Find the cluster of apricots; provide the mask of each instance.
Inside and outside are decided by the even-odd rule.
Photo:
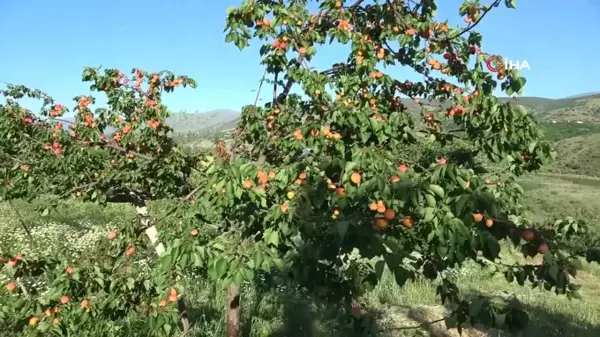
[[[45,144],[43,147],[44,151],[45,150],[53,151],[56,155],[59,155],[63,153],[63,150],[59,142],[56,141],[51,144]]]
[[[451,117],[463,115],[465,110],[463,106],[459,104],[451,108],[447,109],[446,114]]]
[[[480,213],[473,213],[473,215],[472,216],[475,223],[479,223],[484,220],[484,215]],[[494,224],[494,220],[491,218],[487,217],[485,223],[486,227],[491,228]]]
[[[56,104],[50,112],[51,113],[49,113],[51,117],[60,117],[64,113],[65,109],[61,104]]]
[[[172,302],[177,302],[178,298],[178,294],[175,288],[170,288],[168,296],[168,302],[164,299],[159,302],[159,306],[162,307],[166,307],[168,303],[169,302],[174,303]]]
[[[280,39],[278,39],[274,40],[273,45],[273,46],[276,50],[280,50],[282,51],[287,49],[288,45],[288,41],[287,37],[284,36]]]
[[[301,172],[298,177],[294,182],[295,185],[300,185],[302,184],[304,180],[306,180],[308,176],[305,172]],[[289,206],[287,201],[280,205],[280,210],[284,213],[285,213],[289,210]],[[286,195],[286,197],[290,200],[292,200],[295,196],[296,195],[294,191],[288,191]],[[271,177],[275,178],[275,172],[271,171],[268,176]]]
[[[479,16],[479,10],[475,5],[468,7],[467,15],[465,19],[464,18],[465,23],[471,23],[476,22]]]
[[[380,231],[384,230],[388,228],[391,221],[393,221],[396,217],[396,212],[390,208],[386,208],[385,204],[382,200],[378,200],[369,204],[369,209],[377,213],[373,221],[373,229],[376,231]],[[402,219],[402,225],[408,229],[412,228],[414,224],[412,218],[409,216],[404,216]]]
[[[438,70],[442,69],[442,65],[440,61],[434,58],[430,58],[428,61],[428,63],[433,69]]]
[[[485,219],[485,225],[488,229],[495,225],[494,219],[487,217],[480,213],[473,213],[472,216],[475,223],[480,223]],[[532,230],[527,229],[521,232],[521,238],[526,241],[530,242],[534,240],[536,236]],[[542,254],[543,254],[549,250],[549,246],[545,242],[541,242],[537,247],[537,251]]]
[[[136,76],[136,81],[134,86],[137,88],[140,88],[144,78],[145,74],[144,72],[138,69],[135,69],[134,72],[135,78]]]
[[[114,79],[116,83],[117,81],[117,86],[119,86],[126,85],[129,81],[129,79],[120,71],[119,70],[117,77]]]

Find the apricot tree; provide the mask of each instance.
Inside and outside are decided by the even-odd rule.
[[[441,277],[438,293],[443,302],[454,303],[453,315],[446,322],[449,327],[478,322],[501,328],[520,329],[527,321],[526,313],[518,309],[496,307],[487,301],[466,301],[442,272],[470,260],[505,273],[507,280],[533,284],[569,296],[577,296],[577,288],[571,281],[579,257],[588,254],[588,243],[573,238],[586,227],[580,221],[566,220],[547,230],[532,229],[518,204],[522,191],[514,176],[537,169],[554,155],[537,130],[535,121],[517,104],[499,101],[492,93],[498,85],[509,94],[520,92],[526,80],[516,71],[498,74],[496,80],[483,67],[482,37],[472,29],[500,0],[488,5],[467,1],[458,9],[468,25],[456,28],[435,20],[435,1],[319,1],[319,12],[310,14],[308,1],[249,0],[227,13],[227,40],[243,49],[253,38],[264,42],[260,52],[273,84],[273,100],[264,106],[246,105],[230,148],[220,141],[212,154],[194,155],[179,150],[164,120],[169,114],[160,97],[178,86],[195,85],[192,79],[167,72],[147,73],[134,68],[130,77],[115,69],[85,69],[82,79],[107,96],[108,106],[91,111],[93,96],[76,96],[75,121],[60,120],[67,108],[39,91],[12,85],[2,92],[7,104],[0,105],[0,173],[5,183],[0,188],[2,200],[50,195],[53,203],[70,197],[101,204],[126,201],[137,206],[138,222],[119,225],[94,251],[89,261],[69,261],[63,256],[31,259],[16,252],[3,252],[2,272],[11,277],[0,293],[0,321],[14,331],[60,335],[80,333],[98,322],[133,320],[145,335],[161,336],[172,335],[179,320],[185,318],[180,297],[185,291],[179,277],[197,268],[230,289],[229,337],[239,334],[239,284],[255,279],[255,273],[281,269],[319,295],[333,297],[356,318],[350,325],[360,321],[357,308],[351,309],[358,295],[374,287],[387,267],[400,286],[414,277]],[[329,41],[345,45],[349,57],[325,70],[315,70],[310,64],[318,55],[316,47]],[[543,254],[543,264],[534,266],[507,265],[501,260],[502,240],[511,241],[527,255]],[[458,142],[468,144],[470,150],[436,157],[414,149],[424,143],[459,146]],[[423,76],[420,82],[395,79],[388,70],[398,64]],[[42,99],[41,117],[21,106],[17,100],[25,96]],[[165,199],[172,204],[165,214],[148,213],[147,201]],[[46,279],[44,292],[32,289],[23,279],[29,277]],[[141,256],[152,247],[161,257],[143,265]],[[418,109],[417,114],[407,108],[409,98]],[[291,93],[295,84],[302,86],[303,94]],[[477,158],[484,156],[491,165],[483,166]]]
[[[386,266],[392,271],[399,285],[419,275],[436,279],[441,272],[470,260],[504,273],[509,281],[516,279],[521,286],[526,281],[568,296],[579,296],[568,275],[575,275],[578,255],[559,233],[571,233],[581,227],[563,222],[546,231],[529,229],[531,223],[524,218],[518,201],[523,192],[514,177],[536,169],[556,155],[541,136],[532,117],[518,103],[501,101],[492,94],[498,85],[509,95],[521,92],[526,81],[517,70],[493,74],[486,71],[481,35],[472,29],[494,8],[501,6],[500,0],[484,5],[477,1],[466,1],[458,8],[467,25],[453,28],[446,22],[435,21],[436,1],[318,1],[318,12],[309,13],[310,1],[283,1],[249,0],[228,12],[226,40],[243,50],[253,39],[262,41],[262,62],[271,76],[273,99],[263,107],[245,106],[239,126],[239,141],[251,144],[251,151],[241,158],[222,158],[223,165],[209,173],[215,189],[209,192],[228,220],[240,224],[238,232],[259,234],[285,257],[294,276],[322,294],[337,295],[349,304],[352,298],[376,284]],[[443,277],[438,292],[443,302],[455,302],[456,308],[446,325],[459,327],[466,322],[486,323],[496,327],[522,328],[528,317],[519,309],[493,308],[487,301],[470,303],[459,298],[456,286]],[[408,155],[414,144],[438,143],[443,146],[459,142],[470,144],[471,154],[487,158],[488,166],[461,155],[425,162],[423,157]],[[528,256],[543,254],[543,264],[535,266],[506,265],[501,260],[502,240],[510,241]],[[341,43],[348,56],[328,69],[317,70],[311,63],[319,57],[319,45]],[[411,70],[423,78],[419,83],[391,76],[395,65]],[[347,254],[357,250],[370,264],[347,259]],[[407,108],[407,98],[417,105],[416,113]],[[291,93],[295,84],[301,85],[302,94]],[[514,7],[514,1],[505,1],[506,7]]]
[[[181,153],[168,134],[172,130],[164,122],[169,113],[161,101],[161,95],[179,86],[195,86],[195,81],[184,76],[176,76],[169,72],[147,73],[135,68],[131,80],[117,69],[106,69],[103,74],[99,69],[88,68],[83,71],[83,80],[91,83],[90,90],[106,93],[108,107],[90,110],[96,99],[90,95],[75,97],[74,119],[70,122],[61,118],[68,111],[65,105],[54,102],[50,96],[23,86],[8,85],[2,93],[7,103],[0,106],[1,165],[0,170],[4,183],[0,190],[0,201],[21,198],[31,200],[48,195],[49,204],[41,209],[43,216],[63,200],[72,198],[104,205],[109,202],[126,202],[135,205],[139,218],[135,223],[125,223],[119,228],[115,228],[86,261],[70,261],[64,256],[33,258],[14,252],[3,252],[5,262],[1,268],[10,278],[3,294],[0,318],[7,328],[20,332],[29,324],[31,330],[44,334],[53,333],[57,335],[79,333],[103,318],[118,321],[136,314],[147,317],[144,331],[153,335],[169,335],[178,320],[177,309],[184,307],[176,281],[176,275],[167,263],[164,268],[139,263],[147,248],[153,248],[160,257],[166,251],[159,239],[155,223],[149,223],[147,201],[168,198],[193,199],[194,192],[189,178],[196,159]],[[43,107],[38,115],[19,105],[19,100],[24,97],[42,100]],[[40,289],[31,286],[30,278],[45,280],[45,286]],[[166,249],[180,246],[181,242],[170,236]],[[114,130],[109,138],[109,127]],[[149,240],[140,235],[145,232]]]

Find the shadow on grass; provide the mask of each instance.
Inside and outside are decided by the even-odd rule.
[[[520,302],[515,298],[510,298],[507,296],[501,296],[517,307],[527,312],[529,316],[529,322],[526,328],[518,333],[512,334],[505,332],[494,331],[493,336],[511,336],[544,337],[595,337],[600,336],[600,325],[591,324],[578,317],[583,317],[582,313],[573,312],[567,315],[553,311],[549,308]],[[490,296],[476,292],[470,292],[464,296],[468,299],[472,299],[476,297],[490,299]],[[538,296],[565,296],[563,295],[557,295],[551,292],[540,292]],[[577,299],[572,300],[577,302]]]
[[[283,322],[281,327],[276,331],[270,334],[269,337],[310,337],[317,336],[317,332],[315,312],[311,309],[310,304],[297,298],[285,298],[283,304]]]
[[[202,326],[206,325],[207,323],[211,324],[222,320],[223,318],[222,312],[215,308],[209,305],[205,306],[198,306],[190,307],[186,308],[189,321],[191,327],[195,327]]]

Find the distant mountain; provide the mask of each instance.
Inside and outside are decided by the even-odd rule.
[[[600,92],[590,92],[588,93],[580,94],[572,96],[564,97],[567,98],[581,98],[589,96],[600,95]]]
[[[175,113],[166,120],[167,124],[173,128],[177,132],[185,133],[192,132],[196,132],[201,130],[214,129],[224,129],[223,126],[227,126],[238,119],[241,113],[233,110],[221,109],[219,110],[213,110],[206,112],[201,112],[189,113],[185,112]]]
[[[600,94],[585,94],[574,97],[558,99],[552,99],[537,97],[522,97],[518,98],[518,102],[529,110],[530,113],[537,119],[544,122],[575,122],[592,123],[596,124],[600,123]],[[511,98],[502,98],[502,100],[507,100]]]
[[[560,99],[552,99],[540,97],[521,97],[517,99],[520,104],[527,108],[532,115],[537,119],[543,122],[578,122],[600,124],[600,93],[589,93]],[[191,113],[185,112],[174,113],[171,117],[167,119],[167,123],[178,133],[185,133],[203,131],[212,131],[212,132],[234,128],[240,115],[240,112],[227,109],[218,109],[205,112],[195,112]],[[419,111],[419,105],[407,98],[403,98],[402,102],[411,112],[415,113]],[[423,104],[431,104],[432,108],[439,106],[439,103],[423,100]],[[501,97],[500,100],[505,101],[514,99],[509,97]]]

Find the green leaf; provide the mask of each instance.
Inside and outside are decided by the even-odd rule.
[[[375,267],[374,267],[377,278],[377,279],[381,280],[385,269],[385,261],[383,260],[379,260],[375,263]]]
[[[445,194],[444,191],[444,190],[441,186],[434,184],[430,184],[429,187],[430,190],[440,197],[443,198]]]
[[[458,319],[456,314],[452,314],[452,315],[448,317],[444,320],[445,324],[448,329],[451,329],[456,327],[458,323]]]
[[[273,263],[277,268],[279,271],[283,271],[285,270],[285,266],[283,260],[278,258],[274,258],[276,259],[273,259]]]
[[[348,161],[350,162],[346,162],[345,166],[344,171],[346,175],[347,177],[349,173],[353,171],[354,167],[358,164],[356,162]]]
[[[427,205],[430,207],[435,207],[436,205],[436,200],[434,196],[429,194],[425,194],[426,202],[427,200]]]
[[[217,278],[221,278],[226,272],[228,267],[227,265],[227,261],[223,258],[219,258],[215,263],[214,265],[215,271],[215,277]]]
[[[243,283],[244,279],[244,277],[242,273],[238,270],[233,276],[232,280],[234,284],[239,286],[240,285]]]
[[[338,233],[340,240],[343,240],[346,234],[349,227],[349,221],[337,221],[336,224],[337,233]]]
[[[477,298],[472,301],[469,306],[469,315],[473,317],[477,317],[480,312],[484,303],[484,300],[480,298]]]
[[[397,284],[401,287],[406,283],[411,276],[411,273],[403,267],[401,266],[396,266],[394,269],[394,276]]]
[[[263,261],[263,255],[261,251],[257,251],[254,255],[254,267],[258,269],[261,265]]]
[[[425,213],[423,221],[426,222],[430,222],[434,217],[434,208],[428,207],[426,208],[425,209]]]
[[[278,246],[280,241],[279,240],[279,235],[278,231],[274,230],[269,234],[269,235],[267,239],[267,243],[272,244],[270,245]]]
[[[171,325],[167,323],[163,325],[163,329],[165,330],[166,335],[170,335],[170,333],[172,329]]]
[[[498,257],[498,256],[500,252],[500,246],[498,242],[493,236],[489,235],[487,235],[484,240],[483,255],[488,259],[493,260]]]

